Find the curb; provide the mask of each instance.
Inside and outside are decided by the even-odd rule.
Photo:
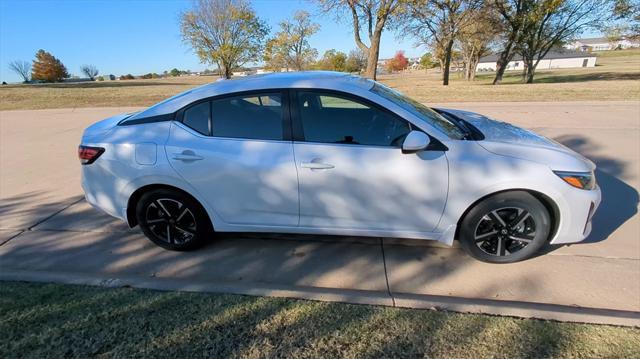
[[[462,313],[470,313],[561,321],[568,322],[640,327],[640,312],[610,309],[591,308],[542,303],[480,299],[446,296],[397,293],[374,291],[294,286],[276,285],[265,283],[208,282],[193,280],[181,280],[169,278],[125,276],[114,277],[106,275],[84,275],[73,273],[57,273],[19,270],[3,270],[0,274],[0,281],[20,281],[98,286],[107,288],[128,287],[166,291],[175,291],[221,293],[301,299],[334,302],[420,309],[443,310]]]

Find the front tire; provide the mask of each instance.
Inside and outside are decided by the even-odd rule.
[[[137,220],[144,234],[154,243],[166,249],[179,251],[183,251],[195,249],[203,245],[213,232],[210,220],[201,205],[193,198],[179,191],[168,189],[156,189],[143,194],[135,207]]]
[[[463,249],[473,257],[484,262],[497,263],[509,263],[521,261],[530,258],[544,246],[548,239],[551,229],[551,220],[548,210],[540,201],[528,192],[520,191],[512,191],[496,194],[483,200],[472,208],[462,220],[458,238]]]

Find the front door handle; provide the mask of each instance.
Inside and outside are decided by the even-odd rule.
[[[322,169],[331,169],[335,167],[334,165],[323,163],[318,160],[319,159],[315,159],[310,162],[305,162],[301,163],[301,167],[304,168],[308,168],[313,170]]]
[[[201,160],[204,159],[202,156],[196,155],[193,151],[187,150],[180,153],[174,153],[172,158],[176,160],[185,161],[185,162]]]

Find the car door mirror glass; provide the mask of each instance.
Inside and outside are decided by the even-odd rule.
[[[414,130],[409,133],[404,140],[402,147],[402,153],[414,153],[425,149],[429,146],[430,142],[429,136],[423,132]]]

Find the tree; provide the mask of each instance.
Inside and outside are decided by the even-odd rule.
[[[118,78],[121,80],[132,80],[136,78],[133,75],[129,74],[125,75],[122,75]]]
[[[604,26],[603,31],[604,36],[607,40],[612,49],[617,50],[620,46],[619,42],[625,35],[628,30],[628,26],[625,24],[618,24],[610,26]]]
[[[232,70],[250,61],[256,61],[264,48],[264,38],[268,35],[269,29],[265,22],[258,18],[255,12],[246,0],[197,0],[192,10],[182,13],[180,21],[181,25],[181,33],[184,41],[190,44],[203,63],[216,64],[226,79],[231,78]]]
[[[180,76],[181,72],[181,71],[176,68],[174,68],[170,70],[169,73],[170,76],[175,77]]]
[[[23,83],[26,83],[30,81],[31,69],[31,64],[26,61],[22,61],[17,60],[10,62],[8,65],[9,69],[15,73],[23,79]]]
[[[485,5],[480,8],[473,11],[472,17],[474,20],[468,22],[462,27],[456,40],[458,47],[459,47],[465,70],[464,75],[467,81],[475,80],[476,68],[481,57],[488,55],[490,52],[490,44],[499,34],[497,25],[499,21],[497,15],[492,7]]]
[[[436,61],[431,53],[427,52],[420,58],[420,64],[423,69],[427,70],[436,66],[438,66],[438,62]]]
[[[283,68],[288,69],[288,65],[283,52],[276,39],[272,38],[267,41],[265,47],[263,58],[265,64],[265,68],[272,71],[278,72],[282,70]]]
[[[346,72],[355,72],[359,73],[366,68],[367,64],[367,56],[362,50],[358,48],[350,51],[346,61]]]
[[[92,81],[94,81],[99,72],[97,68],[93,65],[82,65],[81,68],[81,72],[87,76]]]
[[[640,0],[614,0],[612,15],[613,15],[612,21],[605,25],[602,30],[608,38],[616,36],[616,42],[621,38],[636,40],[640,39]]]
[[[583,31],[589,28],[597,28],[607,22],[612,13],[609,0],[544,0],[533,3],[524,19],[523,32],[519,52],[522,56],[525,67],[525,83],[532,83],[534,78],[535,70],[541,59],[545,57],[552,48],[558,47],[568,40],[577,36]]]
[[[389,72],[395,72],[405,70],[408,66],[408,60],[404,55],[404,51],[397,51],[394,57],[386,62],[385,66]]]
[[[316,0],[321,6],[325,12],[336,11],[339,15],[346,11],[350,14],[356,44],[367,56],[367,65],[364,76],[376,80],[376,72],[379,56],[380,42],[383,31],[388,22],[398,15],[405,0]],[[360,33],[364,30],[367,35],[369,40],[369,45],[365,44]]]
[[[271,39],[267,43],[265,50],[265,61],[268,68],[280,68],[282,67],[291,68],[297,71],[303,70],[315,60],[318,54],[316,49],[312,48],[308,42],[309,37],[316,33],[320,27],[317,23],[312,23],[309,17],[309,13],[305,11],[297,11],[293,17],[293,21],[285,20],[279,24],[281,30]]]
[[[469,22],[474,21],[473,15],[482,2],[481,0],[411,0],[407,8],[408,22],[404,29],[415,34],[424,43],[431,43],[434,47],[442,52],[443,85],[448,86],[451,61],[454,42],[462,28],[466,26]]]
[[[345,72],[346,70],[346,64],[347,56],[345,53],[332,49],[326,51],[323,56],[321,60],[316,64],[316,69]]]
[[[497,60],[496,67],[496,74],[493,83],[495,85],[500,84],[508,64],[513,58],[517,52],[517,46],[522,42],[523,30],[525,23],[526,16],[530,9],[534,5],[536,0],[496,0],[493,4],[496,11],[499,15],[501,20],[502,43],[502,47]]]
[[[61,61],[49,53],[43,50],[39,50],[36,54],[36,59],[33,61],[31,79],[47,82],[52,82],[61,81],[65,78],[69,77],[66,67],[62,63]]]

